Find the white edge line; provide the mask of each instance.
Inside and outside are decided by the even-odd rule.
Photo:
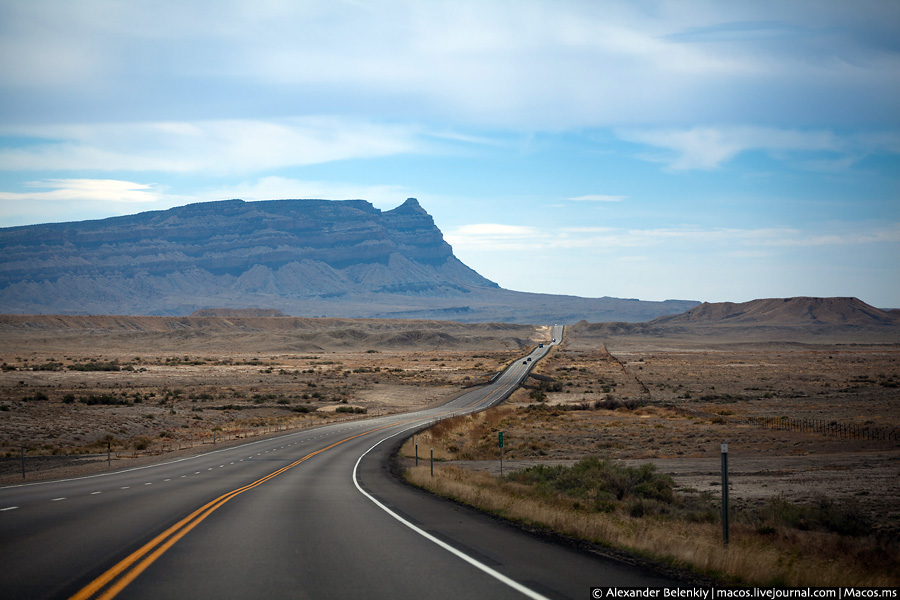
[[[544,596],[524,586],[516,581],[480,562],[430,534],[396,514],[367,492],[360,485],[357,478],[357,470],[363,458],[372,450],[383,442],[402,433],[420,426],[422,424],[406,428],[377,442],[362,454],[357,461],[352,472],[352,480],[358,491],[380,508],[405,526],[495,579],[528,597],[537,600],[549,600]]]

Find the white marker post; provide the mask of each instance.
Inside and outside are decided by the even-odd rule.
[[[721,461],[722,483],[722,516],[723,538],[723,543],[726,547],[729,543],[729,522],[728,499],[728,444],[721,444]]]

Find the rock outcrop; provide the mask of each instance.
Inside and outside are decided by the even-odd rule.
[[[167,210],[92,221],[38,225],[0,229],[0,314],[73,314],[186,315],[200,309],[260,307],[298,316],[419,318],[473,321],[545,322],[546,318],[562,321],[612,316],[618,320],[639,321],[687,310],[697,302],[642,303],[615,299],[590,299],[519,293],[502,289],[458,260],[432,218],[412,197],[393,210],[381,211],[365,200],[279,200],[252,202],[233,200],[193,204]]]

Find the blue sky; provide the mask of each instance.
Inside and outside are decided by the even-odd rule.
[[[879,307],[900,307],[900,3],[885,1],[634,2],[544,1],[217,1],[213,2],[0,0],[0,226],[101,218],[218,199],[362,198],[385,210],[416,196],[464,262],[505,287],[526,291],[663,300],[744,301],[762,297],[855,296]]]

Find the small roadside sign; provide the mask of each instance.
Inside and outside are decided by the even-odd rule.
[[[502,431],[500,431],[498,435],[498,447],[503,448],[503,436],[504,432]]]

